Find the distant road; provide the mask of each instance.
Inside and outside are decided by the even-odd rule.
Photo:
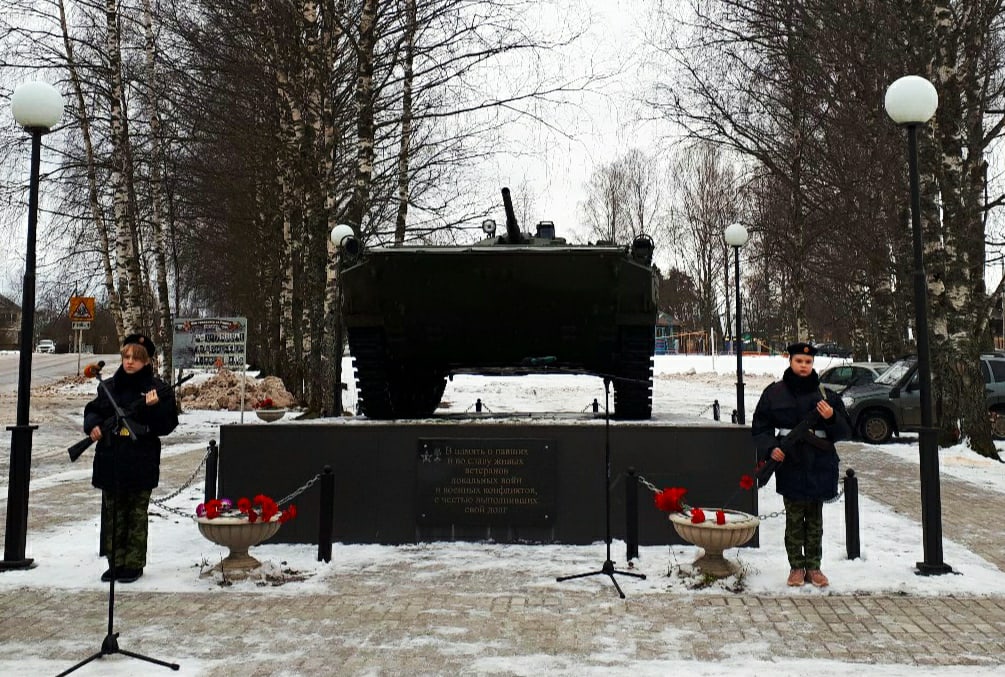
[[[32,386],[43,385],[77,373],[78,358],[76,353],[68,354],[50,354],[32,353]],[[19,370],[19,354],[0,354],[0,392],[16,392]],[[118,365],[120,358],[118,354],[106,355],[99,355],[81,354],[80,359],[81,370],[86,364],[100,360],[104,360],[109,366],[105,368],[104,375],[110,375]]]

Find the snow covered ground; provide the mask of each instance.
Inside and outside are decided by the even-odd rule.
[[[595,569],[603,544],[589,546],[446,543],[395,546],[335,544],[332,563],[318,563],[314,546],[264,545],[252,552],[265,563],[266,574],[292,567],[305,579],[277,586],[257,586],[254,579],[223,588],[217,578],[198,575],[227,554],[201,537],[188,519],[154,508],[150,534],[149,561],[144,577],[129,589],[169,593],[199,592],[224,596],[238,590],[252,595],[283,596],[331,592],[331,578],[381,563],[411,569],[416,577],[444,569],[460,572],[506,567],[518,562],[541,575],[529,584],[559,595],[564,589],[592,590],[610,583],[597,577],[557,583],[554,576]],[[975,595],[1005,595],[1005,577],[999,569],[945,535],[945,558],[961,575],[922,578],[914,574],[914,564],[922,558],[920,524],[862,495],[859,510],[868,517],[861,534],[862,559],[845,560],[844,501],[825,505],[825,545],[823,569],[833,581],[828,594]],[[806,596],[823,593],[811,588],[786,588],[779,572],[785,569],[783,541],[784,518],[764,518],[760,528],[761,547],[738,549],[726,554],[743,565],[742,582],[732,578],[697,590],[690,565],[697,553],[693,546],[644,546],[634,567],[649,576],[646,580],[620,579],[628,595],[718,594],[740,585],[746,594]],[[444,412],[470,411],[478,397],[493,411],[583,411],[597,397],[603,404],[603,384],[597,377],[547,375],[505,378],[457,377],[447,387]],[[0,590],[53,587],[71,590],[99,590],[100,563],[95,559],[98,517],[83,513],[80,517],[53,529],[29,533],[28,555],[43,564],[32,570],[0,573]],[[735,359],[729,356],[657,356],[655,369],[654,414],[658,417],[711,418],[710,404],[718,398],[726,419],[735,402]],[[962,446],[939,453],[943,473],[989,491],[1005,492],[1005,465],[975,455]],[[204,448],[206,440],[218,437],[218,425],[240,421],[240,412],[189,411],[183,414],[178,434],[166,438],[165,458]],[[782,357],[744,357],[748,420],[763,387],[780,376],[788,362]],[[33,478],[32,491],[62,484],[89,485],[90,467],[68,465],[47,476]],[[772,674],[856,674],[861,666],[839,666],[810,661],[805,664],[771,664]],[[878,453],[916,462],[917,446],[908,441],[873,448]],[[200,481],[169,504],[191,513],[200,499]],[[765,516],[783,508],[771,484],[760,492],[760,510]],[[34,667],[9,658],[0,660],[0,674],[28,674]],[[135,674],[136,665],[104,663],[101,675]],[[655,671],[635,674],[665,674],[679,668],[696,673],[693,663],[669,661]],[[699,674],[761,674],[737,672],[736,666],[702,669]],[[532,659],[527,665],[511,664],[513,674],[534,674]],[[198,661],[188,661],[182,674],[201,674]],[[623,567],[624,545],[615,541],[613,554]],[[908,674],[888,665],[869,674]],[[81,405],[75,405],[66,420],[79,419]],[[165,495],[176,487],[161,486],[153,497]],[[355,393],[351,388],[345,399],[349,408],[354,404]],[[832,361],[824,358],[816,366],[819,373]],[[982,674],[981,669],[969,668],[967,674]],[[34,666],[47,672],[54,665]],[[91,391],[91,385],[69,388]],[[964,674],[934,670],[932,674]]]

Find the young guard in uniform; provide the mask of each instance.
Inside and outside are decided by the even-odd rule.
[[[788,586],[802,586],[806,581],[818,587],[825,587],[830,583],[821,570],[823,524],[822,517],[822,503],[837,496],[839,459],[833,442],[850,437],[851,427],[843,403],[837,394],[822,387],[813,366],[816,349],[807,343],[797,342],[788,346],[789,364],[781,380],[768,386],[761,395],[752,419],[752,434],[760,462],[771,459],[779,464],[775,472],[777,492],[782,495],[786,514],[786,524],[784,540],[790,568]],[[779,447],[780,440],[811,414],[813,423],[808,431],[785,451]]]
[[[115,415],[114,407],[100,386],[97,397],[86,405],[84,412],[84,430],[97,443],[93,465],[92,484],[103,491],[103,502],[107,519],[105,532],[104,549],[109,559],[109,568],[100,579],[107,582],[111,577],[111,559],[114,555],[117,582],[130,583],[142,576],[146,561],[149,501],[152,489],[158,485],[161,444],[159,437],[169,434],[179,424],[173,391],[166,389],[162,397],[156,391],[166,385],[154,375],[151,360],[157,350],[152,341],[142,334],[131,334],[124,339],[121,351],[122,363],[113,376],[105,381],[105,385],[123,411],[133,408],[134,414],[129,417],[139,438],[133,442],[124,426],[116,430],[102,430],[102,424]],[[116,527],[114,554],[112,550],[112,514]]]

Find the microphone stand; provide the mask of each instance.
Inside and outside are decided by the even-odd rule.
[[[117,516],[121,507],[120,472],[116,457],[118,453],[115,442],[110,442],[115,481],[115,498],[111,512],[111,550],[108,555],[110,576],[108,598],[107,632],[99,650],[75,665],[57,675],[59,677],[67,675],[95,660],[111,654],[120,654],[169,668],[176,671],[180,669],[180,665],[147,656],[120,648],[118,642],[119,633],[114,632],[114,607],[117,566],[116,558]],[[121,407],[115,399],[99,373],[103,363],[99,363],[95,377],[98,381],[100,390],[103,391],[113,408],[116,419],[115,432],[124,428],[128,431],[130,439],[134,441],[138,439],[132,426]]]
[[[625,595],[614,576],[619,575],[629,576],[642,579],[646,578],[645,574],[615,570],[614,563],[611,558],[611,542],[610,479],[611,460],[609,399],[611,376],[604,376],[605,400],[605,460],[604,483],[606,528],[605,534],[606,550],[606,558],[601,569],[584,573],[558,577],[555,579],[559,582],[580,578],[601,575],[609,576],[620,597],[624,599]]]

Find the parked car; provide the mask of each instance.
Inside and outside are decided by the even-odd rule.
[[[852,386],[845,389],[841,395],[856,435],[867,442],[875,444],[885,443],[894,435],[898,435],[902,432],[916,432],[921,426],[920,388],[916,357],[907,357],[893,363],[872,384]],[[992,431],[995,439],[1005,439],[1005,353],[992,353],[981,355],[980,369],[984,377],[987,406],[992,417]]]
[[[834,342],[827,342],[821,344],[815,345],[818,356],[826,356],[844,358],[848,358],[852,357],[852,349],[840,345]]]
[[[36,352],[41,353],[56,353],[56,346],[54,341],[49,339],[40,339],[36,348]]]
[[[826,387],[839,393],[850,386],[871,384],[890,366],[885,362],[851,362],[846,364],[831,367],[822,372],[819,377],[820,383]]]

